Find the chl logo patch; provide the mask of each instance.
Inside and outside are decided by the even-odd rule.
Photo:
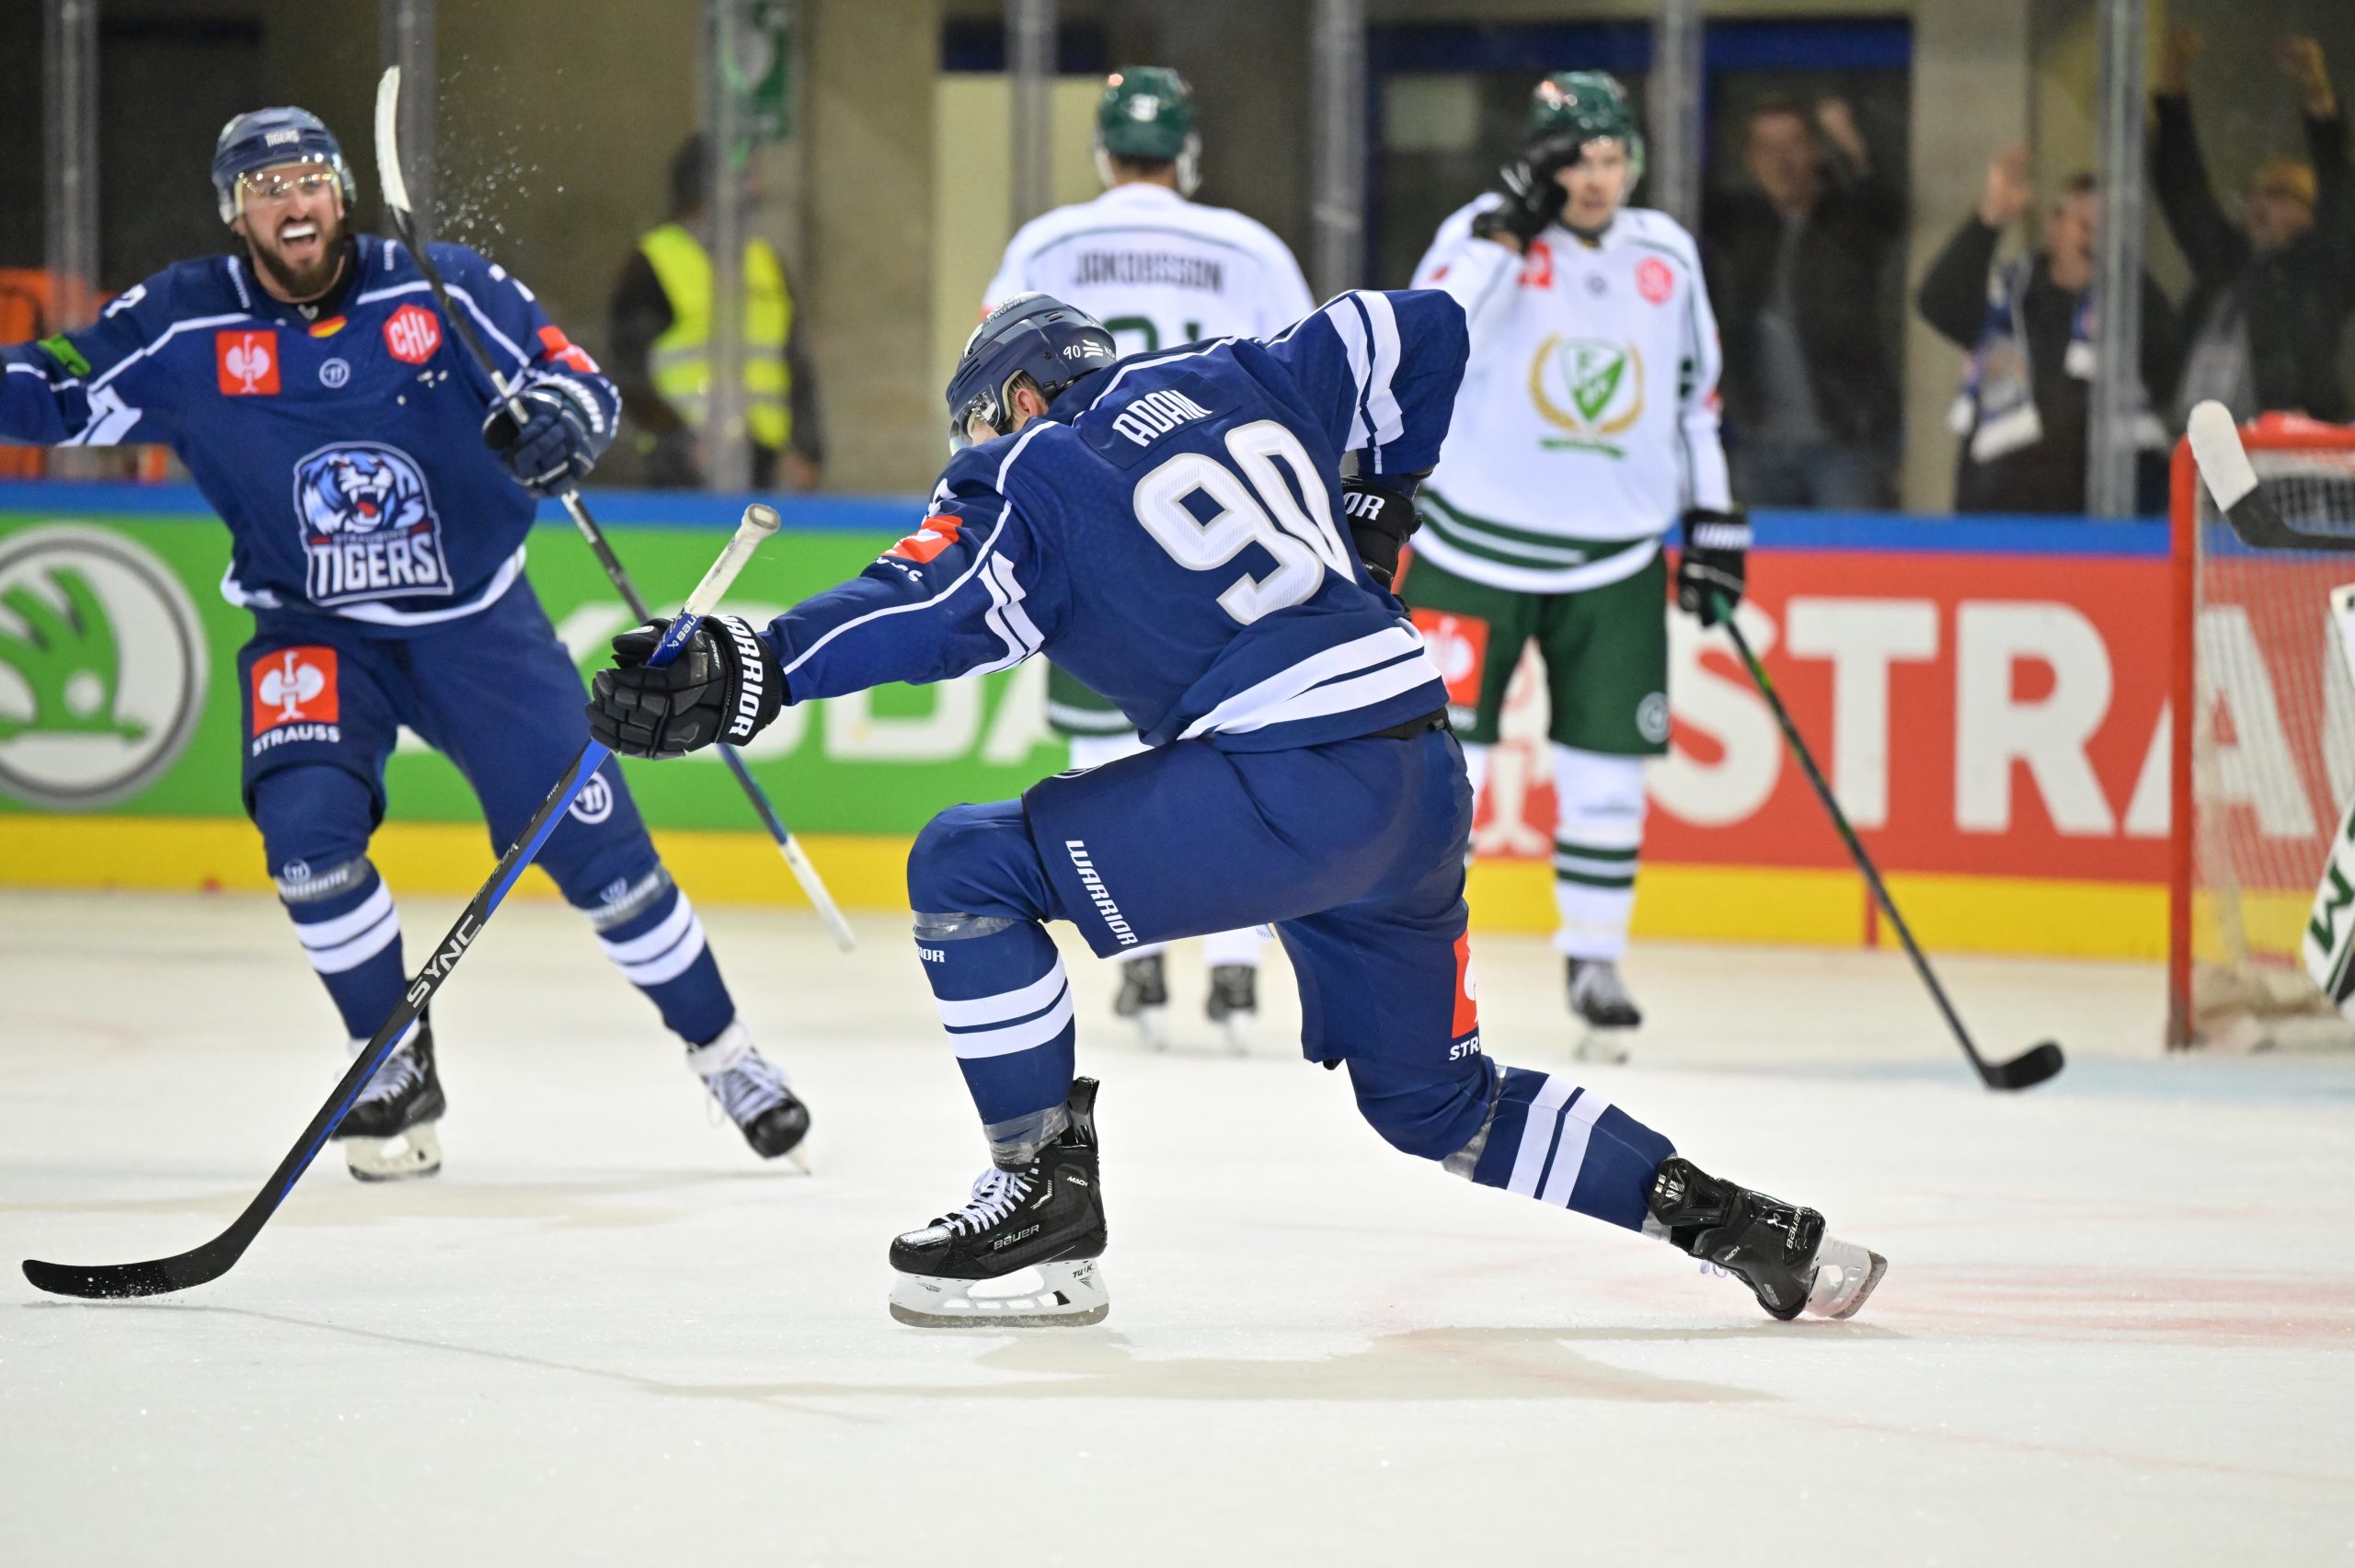
[[[274,395],[281,392],[280,364],[275,330],[224,330],[216,333],[216,368],[219,391],[225,395]]]
[[[440,322],[431,312],[414,304],[403,304],[385,323],[384,335],[387,347],[396,359],[409,364],[422,364],[434,354],[442,340]]]
[[[1489,625],[1484,619],[1425,608],[1410,612],[1412,623],[1422,635],[1430,654],[1446,682],[1448,703],[1452,708],[1476,708],[1480,699],[1489,639]]]
[[[330,647],[304,645],[277,649],[255,663],[252,670],[252,731],[257,736],[281,726],[301,722],[333,724],[340,719],[337,651]]]
[[[1655,305],[1663,304],[1673,291],[1673,276],[1669,267],[1657,258],[1648,258],[1639,263],[1636,272],[1638,292],[1646,301]]]

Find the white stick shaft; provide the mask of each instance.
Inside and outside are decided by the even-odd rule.
[[[756,548],[777,531],[781,521],[774,509],[756,503],[748,506],[731,539],[684,603],[684,613],[700,618],[712,613]]]

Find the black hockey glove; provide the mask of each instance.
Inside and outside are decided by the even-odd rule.
[[[670,760],[720,741],[741,747],[775,718],[785,701],[785,681],[774,656],[741,617],[717,614],[703,621],[672,662],[657,670],[644,667],[670,624],[669,617],[655,620],[613,638],[615,667],[596,673],[587,711],[592,735],[611,750],[623,755]]]
[[[1499,187],[1504,198],[1502,203],[1476,216],[1471,228],[1476,237],[1493,238],[1499,233],[1511,235],[1523,249],[1562,214],[1568,194],[1555,175],[1578,160],[1584,143],[1574,135],[1557,135],[1531,144],[1519,158],[1501,167]]]
[[[1393,583],[1402,546],[1420,524],[1413,498],[1420,475],[1381,478],[1349,476],[1342,481],[1344,512],[1350,526],[1356,553],[1378,585],[1387,590]]]
[[[1719,618],[1716,601],[1722,598],[1728,614],[1742,599],[1746,582],[1746,556],[1752,534],[1745,514],[1695,508],[1684,513],[1684,543],[1677,570],[1677,601],[1680,608],[1696,616],[1705,627],[1717,624]]]
[[[520,428],[504,399],[496,404],[481,427],[484,445],[501,454],[514,478],[534,496],[555,497],[590,473],[605,444],[606,420],[590,395],[559,379],[547,379],[517,388],[513,396],[526,415]]]

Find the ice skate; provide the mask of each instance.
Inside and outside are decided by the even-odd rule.
[[[1828,1237],[1821,1214],[1708,1175],[1682,1157],[1671,1156],[1655,1172],[1645,1230],[1750,1287],[1763,1309],[1785,1322],[1805,1313],[1839,1320],[1854,1316],[1877,1287],[1887,1268],[1886,1259],[1869,1250]]]
[[[435,1068],[430,1019],[420,1018],[410,1037],[380,1065],[332,1135],[342,1145],[351,1176],[364,1182],[397,1181],[431,1175],[441,1169],[442,1158],[435,1125],[447,1107]],[[366,1048],[367,1041],[352,1041],[350,1053],[356,1059]]]
[[[1082,1326],[1100,1322],[1109,1312],[1109,1299],[1097,1263],[1107,1240],[1093,1114],[1097,1082],[1074,1079],[1067,1104],[1069,1125],[1035,1159],[1017,1171],[993,1166],[975,1181],[968,1205],[894,1240],[889,1253],[896,1276],[889,1310],[899,1322],[925,1327]]]
[[[764,1160],[785,1157],[806,1173],[810,1169],[804,1144],[810,1120],[808,1109],[790,1090],[784,1073],[759,1054],[741,1021],[734,1021],[713,1041],[688,1049],[688,1061],[717,1104],[737,1127],[752,1150]]]
[[[1256,967],[1248,965],[1222,965],[1212,967],[1206,1010],[1207,1017],[1223,1030],[1230,1050],[1236,1055],[1247,1054],[1247,1027],[1257,1014]]]
[[[1575,1059],[1617,1065],[1627,1061],[1632,1035],[1641,1024],[1642,1013],[1630,996],[1614,961],[1569,957],[1566,961],[1568,999],[1572,1013],[1582,1022],[1586,1029],[1574,1049]]]
[[[1120,988],[1113,1005],[1116,1016],[1132,1022],[1143,1042],[1150,1050],[1166,1050],[1168,1044],[1168,991],[1163,956],[1157,953],[1121,960]]]

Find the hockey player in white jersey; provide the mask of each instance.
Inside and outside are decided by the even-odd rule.
[[[1201,152],[1190,89],[1175,69],[1126,66],[1108,77],[1097,109],[1094,155],[1106,191],[1094,200],[1060,208],[1024,225],[1010,243],[982,300],[984,309],[1017,294],[1039,291],[1065,301],[1104,323],[1123,355],[1216,338],[1269,338],[1307,316],[1315,306],[1300,268],[1286,244],[1264,225],[1238,212],[1193,202]],[[1118,707],[1056,665],[1050,671],[1049,722],[1069,742],[1073,767],[1097,767],[1143,750],[1143,743]],[[1240,1051],[1245,1024],[1257,1011],[1257,974],[1265,936],[1258,927],[1212,934],[1203,941],[1212,982],[1205,1011]],[[1166,1045],[1168,992],[1162,947],[1123,955],[1115,1008],[1156,1049]]]
[[[1625,205],[1642,171],[1642,146],[1623,88],[1601,72],[1553,74],[1534,90],[1523,154],[1503,170],[1500,186],[1450,216],[1418,269],[1414,284],[1449,292],[1467,311],[1471,357],[1440,465],[1421,493],[1424,523],[1397,589],[1449,673],[1451,708],[1477,791],[1507,687],[1525,645],[1534,639],[1546,669],[1558,817],[1553,869],[1570,1008],[1590,1028],[1580,1050],[1617,1056],[1641,1015],[1621,976],[1645,818],[1644,759],[1664,753],[1668,740],[1665,532],[1681,519],[1685,527],[1676,600],[1707,626],[1741,597],[1750,529],[1732,501],[1717,425],[1718,337],[1692,235],[1663,213]]]

